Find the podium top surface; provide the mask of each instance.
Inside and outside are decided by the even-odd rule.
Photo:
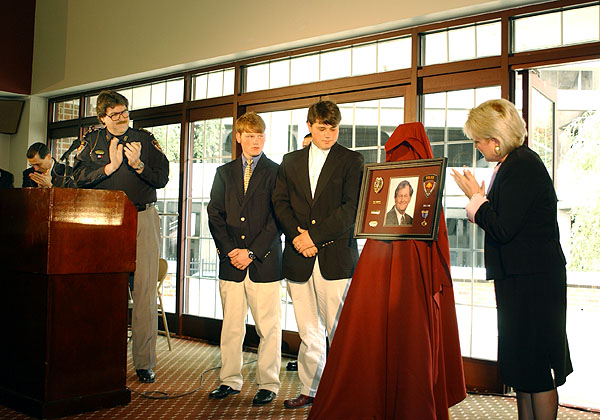
[[[0,191],[0,263],[12,270],[48,274],[64,274],[118,272],[135,271],[135,250],[137,230],[137,211],[123,192],[118,191],[54,188],[26,188]]]

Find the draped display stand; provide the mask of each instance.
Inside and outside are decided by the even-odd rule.
[[[46,418],[62,416],[130,403],[130,391],[126,388],[128,277],[135,269],[137,211],[123,192],[115,191],[52,188],[27,188],[0,191],[0,288],[3,297],[0,312],[5,327],[0,352],[2,367],[0,377],[0,403],[30,415]]]

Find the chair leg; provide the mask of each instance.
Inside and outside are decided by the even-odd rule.
[[[167,321],[166,315],[163,308],[162,295],[158,293],[159,305],[159,310],[160,310],[164,326],[169,350],[170,351],[172,350],[170,338],[170,334]]]

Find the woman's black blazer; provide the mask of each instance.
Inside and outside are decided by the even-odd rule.
[[[565,269],[565,258],[560,245],[557,218],[557,198],[552,181],[539,155],[524,145],[510,152],[500,167],[487,197],[489,201],[480,206],[475,215],[475,221],[485,232],[485,263],[488,279],[500,279],[506,276],[530,274]]]

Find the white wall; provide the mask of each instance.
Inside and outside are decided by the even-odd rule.
[[[82,89],[153,75],[161,74],[244,57],[384,30],[412,26],[421,23],[478,13],[533,2],[525,0],[434,0],[415,2],[392,0],[379,0],[375,3],[362,0],[316,0],[290,1],[256,0],[252,1],[186,0],[37,0],[36,11],[32,94],[63,94],[75,87]]]
[[[29,146],[34,142],[46,142],[47,118],[47,98],[39,96],[31,96],[26,101],[23,110],[17,134],[9,136],[8,154],[9,158],[8,170],[15,176],[15,187],[20,187],[22,183],[22,171],[27,168],[27,164],[26,153]],[[3,150],[4,149],[0,149],[0,154]]]
[[[12,172],[9,165],[10,161],[10,135],[0,133],[0,168],[7,170]]]

